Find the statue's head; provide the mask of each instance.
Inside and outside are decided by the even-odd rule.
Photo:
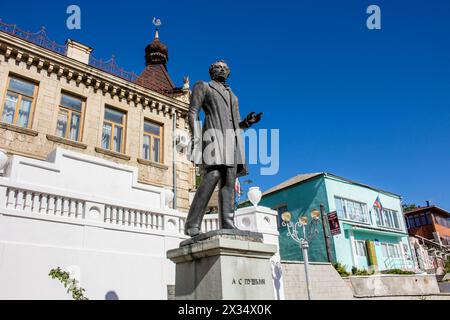
[[[214,80],[221,82],[225,82],[228,78],[230,74],[230,70],[227,64],[223,60],[219,60],[211,65],[209,71],[211,79]]]

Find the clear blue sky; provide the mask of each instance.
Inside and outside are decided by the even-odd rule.
[[[170,47],[169,71],[175,83],[181,86],[183,74],[190,75],[191,83],[208,77],[208,64],[219,58],[225,59],[232,68],[231,86],[240,99],[242,115],[254,110],[266,113],[262,127],[281,129],[281,161],[279,174],[271,177],[260,177],[258,167],[253,167],[250,178],[264,190],[299,173],[326,171],[403,195],[405,201],[423,205],[428,200],[450,210],[450,2],[442,0],[374,1],[351,0],[341,1],[310,0],[306,1],[185,1],[41,1],[2,2],[0,16],[5,22],[16,23],[24,29],[35,31],[45,25],[51,38],[62,44],[69,37],[94,47],[94,57],[107,59],[114,53],[121,67],[139,73],[144,67],[144,48],[153,38],[152,16],[160,17],[164,22],[159,37]],[[66,9],[69,4],[78,4],[82,10],[82,30],[70,31],[65,27]],[[366,8],[372,3],[382,8],[382,31],[369,31],[366,27]]]

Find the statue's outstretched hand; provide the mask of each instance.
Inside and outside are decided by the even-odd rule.
[[[257,123],[262,119],[263,113],[256,114],[255,112],[251,112],[251,113],[247,115],[246,119],[247,125],[248,123],[249,127]]]

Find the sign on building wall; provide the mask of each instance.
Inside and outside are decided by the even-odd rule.
[[[336,236],[341,234],[341,229],[340,227],[338,215],[336,211],[328,214],[328,221],[330,229],[331,234],[332,236]]]

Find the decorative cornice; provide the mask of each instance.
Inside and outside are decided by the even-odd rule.
[[[73,80],[78,84],[82,83],[88,87],[92,87],[96,91],[100,89],[105,95],[108,94],[112,97],[116,96],[121,100],[125,98],[130,106],[132,101],[136,107],[140,106],[144,109],[146,107],[170,117],[174,113],[170,111],[174,108],[180,113],[184,115],[188,113],[188,104],[174,98],[168,97],[140,86],[140,85],[128,81],[68,57],[38,46],[34,44],[0,31],[0,55],[4,55],[6,61],[13,57],[18,63],[25,62],[28,67],[35,65],[38,71],[42,70],[46,70],[49,77],[54,73],[60,78],[65,77],[68,81]]]

